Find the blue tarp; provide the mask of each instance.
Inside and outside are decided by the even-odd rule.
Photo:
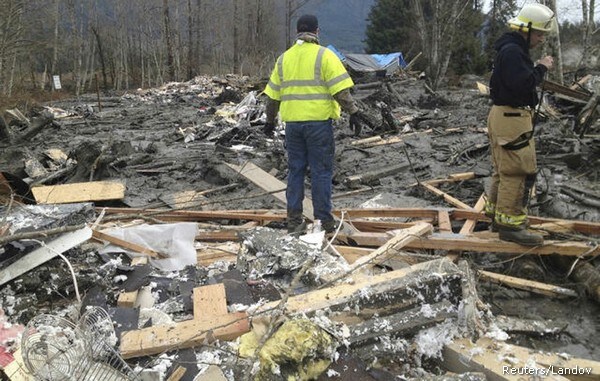
[[[326,46],[331,50],[351,69],[358,72],[370,72],[385,71],[387,75],[391,74],[401,67],[406,67],[407,65],[401,52],[398,52],[386,54],[344,54],[337,50],[333,45]]]

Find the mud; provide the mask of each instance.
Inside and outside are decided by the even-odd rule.
[[[2,169],[23,178],[29,177],[23,158],[34,158],[50,171],[69,167],[65,174],[45,184],[111,179],[126,180],[126,198],[121,202],[104,203],[99,206],[166,207],[162,197],[179,191],[208,190],[235,183],[231,189],[206,195],[202,202],[186,209],[282,209],[281,203],[224,166],[223,162],[241,164],[248,159],[285,182],[286,166],[282,130],[271,140],[261,132],[265,106],[257,94],[265,84],[249,78],[230,76],[223,78],[197,78],[187,83],[170,84],[158,89],[134,91],[120,96],[102,97],[101,110],[94,95],[86,95],[77,99],[52,103],[56,117],[53,126],[16,147],[3,147]],[[451,173],[476,172],[476,179],[441,186],[442,190],[473,206],[483,191],[491,171],[485,126],[490,101],[473,86],[476,80],[486,83],[484,78],[465,77],[459,86],[430,93],[420,80],[408,77],[387,82],[374,89],[359,90],[355,94],[363,110],[370,116],[374,128],[365,127],[359,137],[352,136],[345,119],[337,120],[335,129],[336,149],[334,188],[335,208],[385,207],[450,207],[443,200],[415,185],[420,181],[445,177]],[[538,123],[536,134],[540,172],[536,185],[537,197],[531,206],[531,213],[541,216],[598,221],[600,209],[577,202],[560,190],[565,183],[599,195],[598,170],[600,151],[599,124],[592,125],[588,137],[580,139],[573,133],[573,120],[577,110],[548,96],[549,105],[564,112],[562,119],[542,118]],[[591,359],[600,359],[600,307],[584,297],[564,302],[494,286],[481,289],[483,299],[496,313],[537,319],[564,321],[567,328],[557,336],[538,338],[514,335],[513,342]],[[473,266],[511,274],[519,273],[518,261],[508,261],[506,256],[469,255]],[[343,196],[350,190],[346,178],[400,165],[407,164],[403,170],[359,184],[362,193]],[[551,262],[536,259],[540,274],[548,282],[573,286],[564,276],[564,269],[554,268]],[[402,134],[402,143],[370,147],[351,144],[357,140],[376,135],[386,138]],[[49,149],[60,149],[68,155],[69,161],[57,163],[43,153]],[[23,323],[33,314],[18,302],[12,313]],[[100,274],[90,275],[88,284],[105,281],[114,272],[103,268]],[[31,300],[30,290],[21,287],[23,300]],[[50,301],[39,306],[40,310],[56,308]],[[8,120],[10,127],[17,128],[17,121]],[[91,258],[88,265],[99,266]],[[591,261],[599,269],[600,261]]]

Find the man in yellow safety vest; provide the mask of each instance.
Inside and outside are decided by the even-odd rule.
[[[318,19],[313,15],[303,15],[297,20],[297,38],[293,46],[279,56],[264,92],[269,98],[266,112],[267,116],[264,132],[269,135],[273,133],[278,110],[281,118],[285,123],[285,139],[288,158],[288,175],[286,195],[287,203],[287,224],[289,233],[300,234],[307,228],[303,220],[304,179],[306,170],[310,166],[311,192],[315,219],[319,219],[325,232],[332,232],[337,228],[332,213],[332,204],[331,197],[335,146],[332,121],[341,117],[340,105],[350,116],[350,126],[358,135],[364,120],[349,91],[354,84],[339,58],[330,50],[319,45],[318,32]]]

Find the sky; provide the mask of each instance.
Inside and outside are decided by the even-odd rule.
[[[581,5],[581,1],[571,0],[557,0],[557,6],[558,22],[568,21],[575,22],[581,21],[582,17]],[[597,23],[600,22],[600,5],[598,1],[596,4],[595,19]],[[530,0],[517,0],[517,5],[520,7],[526,3],[532,3],[537,2]],[[484,0],[485,7],[490,7],[493,0]]]

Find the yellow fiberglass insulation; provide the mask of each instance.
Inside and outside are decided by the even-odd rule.
[[[265,343],[257,355],[260,362],[260,369],[255,378],[256,381],[284,380],[289,381],[303,381],[314,380],[330,365],[332,356],[336,349],[336,342],[331,335],[309,320],[305,319],[287,320]],[[254,333],[250,332],[242,337],[242,341],[239,354],[249,356],[254,350],[258,342]]]

